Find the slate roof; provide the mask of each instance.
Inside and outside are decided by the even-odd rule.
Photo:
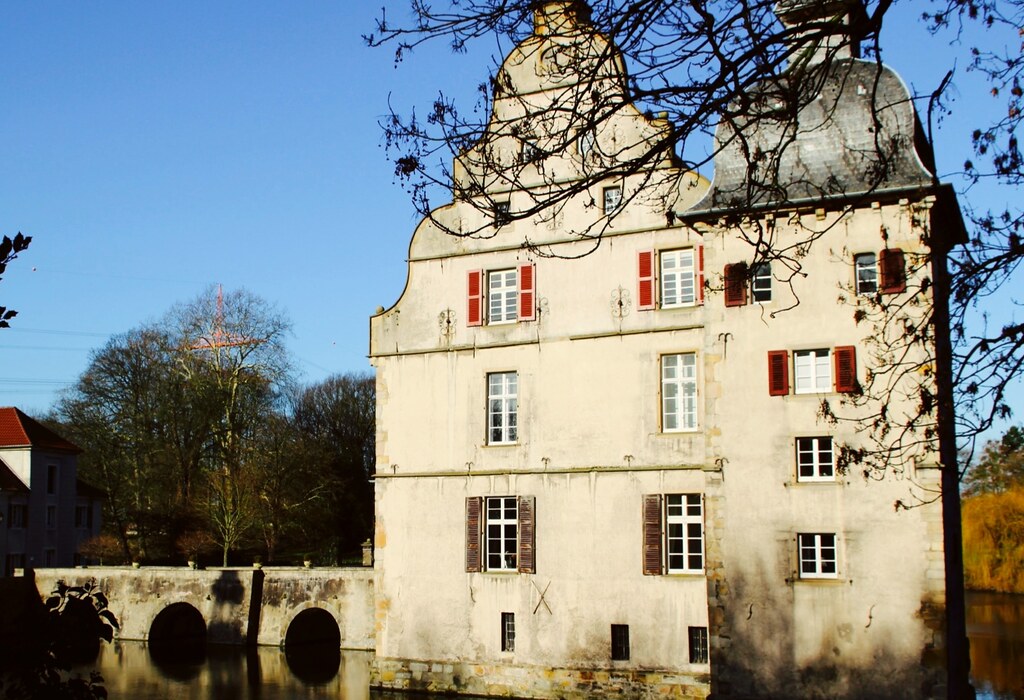
[[[0,407],[0,449],[11,447],[33,447],[51,451],[68,452],[77,454],[82,450],[69,441],[63,438],[14,407]]]
[[[28,493],[29,489],[1,458],[0,460],[0,491],[11,491]]]
[[[835,197],[843,198],[883,191],[932,186],[933,157],[926,143],[906,86],[895,72],[878,62],[843,58],[804,75],[798,85],[787,75],[763,82],[758,88],[731,105],[732,122],[724,118],[716,134],[717,152],[711,188],[703,199],[682,215],[728,209],[743,209]],[[790,113],[796,111],[795,129]]]

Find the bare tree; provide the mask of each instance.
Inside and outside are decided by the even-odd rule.
[[[18,254],[26,250],[31,242],[32,238],[24,236],[20,231],[13,239],[5,235],[0,242],[0,274],[4,273],[8,264],[17,258]],[[17,315],[17,311],[8,308],[4,306],[0,306],[0,328],[5,328],[9,327],[9,321]]]

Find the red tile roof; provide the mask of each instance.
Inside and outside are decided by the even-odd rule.
[[[28,488],[14,472],[0,458],[0,491],[30,492]]]
[[[0,448],[9,447],[34,447],[54,451],[80,453],[81,449],[72,443],[66,440],[14,407],[0,407]]]

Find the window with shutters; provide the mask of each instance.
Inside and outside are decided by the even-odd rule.
[[[701,494],[687,494],[645,495],[643,503],[643,520],[644,536],[643,566],[645,575],[674,574],[704,574],[704,550],[703,499]]]
[[[875,294],[878,290],[878,271],[876,261],[876,257],[874,253],[863,253],[854,256],[855,279],[856,293],[859,295],[870,295]]]
[[[487,444],[494,445],[513,444],[517,442],[518,406],[518,381],[516,372],[500,372],[487,374],[488,396],[488,421]]]
[[[661,251],[645,250],[638,252],[638,310],[682,308],[703,304],[703,247],[695,247]]]
[[[535,502],[534,497],[518,496],[494,496],[490,497],[470,497],[466,499],[466,572],[510,572],[535,573],[535,530],[534,526]]]
[[[751,296],[754,303],[769,303],[772,299],[772,283],[771,264],[768,262],[762,262],[753,266],[751,278]]]
[[[797,539],[799,566],[799,578],[804,579],[833,579],[838,577],[837,554],[837,537],[835,533],[798,533]]]
[[[858,393],[860,389],[856,368],[856,351],[854,346],[838,346],[831,349],[819,349],[794,351],[793,358],[794,392],[799,394],[824,393],[834,391],[840,393]],[[768,351],[768,376],[769,394],[773,396],[784,396],[789,394],[790,384],[789,351],[785,350]]]
[[[622,189],[618,186],[603,188],[603,210],[604,214],[608,215],[613,213],[619,209],[622,203]]]
[[[726,307],[742,306],[748,304],[748,288],[751,302],[761,304],[770,302],[772,297],[772,285],[771,264],[766,262],[756,264],[751,269],[744,263],[738,263],[726,265],[724,271],[724,301]]]
[[[661,356],[662,429],[666,432],[675,432],[697,429],[697,394],[696,353],[681,353]]]
[[[833,442],[831,437],[801,437],[796,439],[796,449],[797,475],[798,481],[807,482],[820,481],[831,482],[835,480],[835,463],[833,451]]]
[[[531,321],[536,319],[535,274],[535,264],[525,263],[515,267],[488,271],[478,270],[469,271],[467,289],[467,325],[471,326],[508,324],[520,321]]]

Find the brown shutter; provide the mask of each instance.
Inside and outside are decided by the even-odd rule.
[[[483,309],[483,274],[481,270],[473,270],[468,272],[468,291],[467,326],[478,326],[482,325]]]
[[[696,266],[696,303],[702,305],[704,301],[704,247],[700,245],[695,248]]]
[[[653,250],[644,250],[638,252],[638,299],[637,310],[651,310],[655,308],[655,304],[654,287],[655,283],[654,274],[654,264],[655,254]]]
[[[745,263],[727,264],[724,269],[725,293],[725,306],[730,307],[741,306],[747,304],[747,267]]]
[[[518,572],[523,573],[535,573],[535,498],[531,496],[518,497]]]
[[[789,354],[787,350],[768,351],[768,374],[769,396],[781,396],[789,394],[789,379],[788,375],[789,363]]]
[[[855,346],[842,346],[834,348],[835,390],[841,393],[853,393],[858,391],[858,384],[856,370]]]
[[[880,292],[884,294],[900,293],[906,290],[906,273],[904,252],[900,249],[885,249],[880,252],[879,259]]]
[[[518,304],[519,308],[518,313],[519,320],[524,321],[535,320],[536,316],[535,287],[535,268],[534,264],[528,263],[519,266],[518,275],[519,297]]]
[[[466,572],[481,572],[482,554],[481,548],[483,497],[466,497]]]
[[[652,495],[644,495],[643,500],[643,575],[659,575],[663,573],[663,566],[662,545],[663,541],[662,528],[662,497],[659,493]]]

